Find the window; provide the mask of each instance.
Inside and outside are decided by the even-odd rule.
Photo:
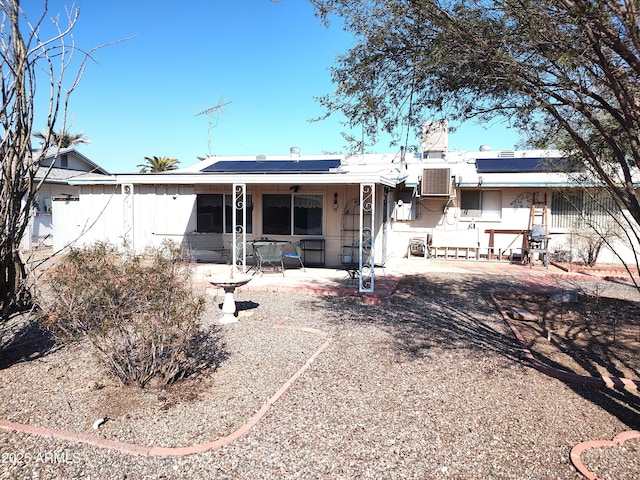
[[[294,195],[294,235],[322,235],[323,196],[319,195]]]
[[[614,222],[614,217],[618,211],[617,207],[614,200],[608,192],[604,190],[599,191],[595,190],[567,189],[552,192],[551,213],[551,227],[564,228],[584,227],[591,225],[597,225],[601,228],[610,223]]]
[[[482,192],[479,190],[475,190],[469,191],[463,190],[461,193],[461,217],[481,217],[481,196]]]
[[[232,195],[214,194],[199,194],[197,197],[197,225],[196,230],[200,233],[233,233],[233,204]],[[253,204],[251,195],[247,195],[247,202],[246,229],[247,233],[252,233],[252,220]],[[241,213],[239,210],[237,221],[241,223]]]
[[[461,218],[501,218],[502,207],[501,192],[497,190],[462,190],[460,202]]]
[[[262,198],[263,202],[263,234],[290,235],[322,235],[323,205],[323,195],[264,194]]]
[[[264,234],[270,234],[291,235],[291,195],[285,194],[263,194],[262,198],[263,200],[262,210],[263,216],[263,227],[262,229]]]

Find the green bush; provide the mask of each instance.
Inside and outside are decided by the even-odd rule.
[[[40,298],[43,323],[63,342],[88,338],[100,360],[110,372],[127,385],[163,387],[215,362],[217,349],[209,344],[213,338],[201,332],[199,319],[204,311],[205,303],[203,295],[194,293],[191,282],[191,270],[188,265],[179,261],[179,249],[171,243],[146,251],[144,255],[125,255],[113,246],[105,243],[98,243],[90,247],[71,250],[47,276]]]

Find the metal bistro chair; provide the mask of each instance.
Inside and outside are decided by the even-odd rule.
[[[257,261],[257,270],[262,276],[265,266],[270,265],[276,270],[280,267],[280,271],[284,277],[284,266],[282,254],[283,250],[283,244],[274,242],[254,242],[253,246]]]
[[[293,252],[285,252],[283,248],[282,259],[291,259],[299,261],[303,271],[307,272],[302,259],[300,243],[299,242],[293,243],[288,244],[292,247]]]
[[[359,256],[360,252],[358,239],[352,243],[350,250],[351,254],[341,255],[339,267],[347,271],[346,284],[348,285],[359,282],[360,272],[360,265]],[[371,246],[370,242],[365,242],[363,250],[363,276],[369,276],[372,265],[371,266]],[[384,276],[386,277],[385,264],[387,262],[375,262],[373,265],[373,269],[381,269]],[[349,261],[345,261],[345,256],[348,257]]]
[[[251,247],[250,241],[245,243],[246,248],[245,252],[246,270],[244,273],[247,273],[256,266],[256,262],[254,256],[254,251]],[[243,249],[243,242],[236,243],[236,249],[233,256],[232,264],[238,266],[241,261]],[[229,250],[232,251],[232,243],[233,242],[229,241]]]
[[[342,253],[339,256],[339,269],[346,271],[347,273],[345,280],[346,285],[359,282],[358,281],[360,270],[359,271],[358,241],[354,241],[351,245],[343,247]]]

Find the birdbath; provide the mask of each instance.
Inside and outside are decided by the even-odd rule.
[[[214,286],[219,287],[224,289],[225,293],[224,299],[222,307],[223,314],[218,321],[222,324],[237,322],[239,320],[235,317],[236,305],[234,295],[235,289],[246,284],[251,280],[251,276],[236,274],[233,273],[229,276],[211,276],[204,278]]]

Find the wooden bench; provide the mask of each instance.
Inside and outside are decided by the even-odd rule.
[[[465,229],[467,230],[445,231],[434,230],[432,237],[432,243],[430,249],[430,255],[432,258],[455,259],[479,259],[480,249],[477,239],[477,231],[472,229]]]

